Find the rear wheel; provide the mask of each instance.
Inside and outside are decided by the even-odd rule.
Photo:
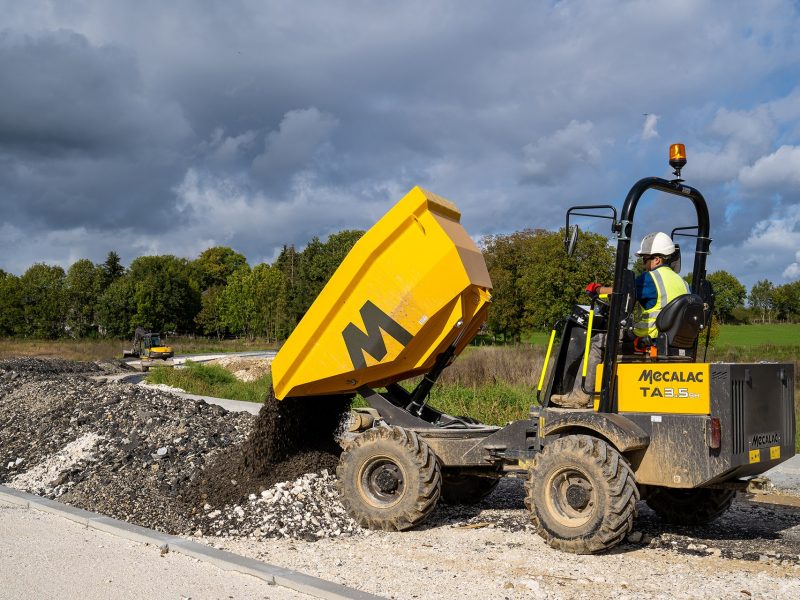
[[[526,502],[531,511],[531,518],[539,533],[549,545],[560,550],[580,554],[599,552],[612,547],[623,540],[632,527],[639,494],[631,469],[624,457],[605,441],[586,435],[570,435],[548,443],[534,459],[529,471]]]
[[[449,504],[476,504],[488,496],[497,486],[500,480],[496,471],[489,471],[485,474],[464,473],[456,469],[443,469],[442,474],[442,486],[441,497],[443,501]]]
[[[437,458],[428,445],[413,432],[399,427],[380,427],[371,429],[358,436],[342,455],[337,471],[338,485],[342,501],[349,514],[363,527],[384,530],[406,530],[422,522],[434,508],[440,496],[442,482],[440,468]]]
[[[704,488],[690,489],[680,489],[659,487],[653,490],[646,500],[647,505],[666,523],[680,525],[703,525],[711,522],[720,516],[729,509],[735,496],[734,490]]]

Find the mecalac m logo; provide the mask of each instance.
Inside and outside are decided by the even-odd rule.
[[[380,331],[385,331],[405,347],[414,336],[369,300],[359,310],[366,329],[366,334],[351,322],[347,325],[342,334],[352,362],[355,369],[366,368],[367,364],[363,352],[366,352],[376,360],[380,362],[388,353]]]

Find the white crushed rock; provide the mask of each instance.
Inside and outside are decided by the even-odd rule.
[[[209,364],[216,364],[228,370],[239,380],[245,382],[249,382],[256,381],[270,372],[272,360],[272,357],[253,357],[229,356],[209,361]]]
[[[93,433],[88,433],[75,440],[66,444],[61,450],[29,468],[24,472],[14,477],[5,484],[12,488],[30,491],[37,494],[46,494],[52,492],[55,483],[63,473],[73,468],[83,461],[91,461],[94,457],[92,451],[103,437]],[[18,457],[14,462],[7,465],[8,469],[20,469],[24,460]]]
[[[166,384],[152,384],[143,379],[136,384],[138,385],[165,392],[169,392],[181,394],[187,394],[186,390],[178,387],[170,386]]]
[[[309,473],[290,482],[281,482],[258,494],[250,494],[246,505],[225,506],[222,510],[206,504],[204,509],[207,522],[202,526],[208,534],[221,537],[247,537],[255,539],[274,538],[286,538],[313,541],[325,538],[334,538],[368,533],[349,517],[341,503],[335,485],[336,478],[325,469],[318,473]]]

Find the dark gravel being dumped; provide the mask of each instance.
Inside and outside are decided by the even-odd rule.
[[[325,469],[334,472],[342,448],[335,442],[343,417],[349,409],[352,397],[346,396],[288,398],[278,402],[270,391],[245,443],[227,448],[211,467],[205,471],[192,491],[193,497],[203,503],[221,505],[243,502],[255,491],[260,492],[280,482],[291,480],[300,475]]]
[[[350,399],[336,400],[327,405],[318,402],[281,404],[269,396],[259,416],[225,411],[222,407],[188,399],[164,391],[126,383],[98,381],[92,377],[116,370],[113,366],[61,360],[15,359],[0,361],[0,483],[168,533],[299,537],[308,539],[356,533],[360,530],[346,515],[336,497],[332,473],[339,451],[333,436]],[[315,419],[307,443],[291,444],[280,437],[293,436],[300,422],[309,419],[313,410]]]

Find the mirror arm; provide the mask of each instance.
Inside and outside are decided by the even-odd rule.
[[[613,221],[612,226],[612,231],[614,231],[617,223],[617,212],[616,207],[609,205],[580,205],[571,207],[567,210],[566,217],[566,231],[569,231],[570,219],[571,215],[603,219],[608,219]],[[595,211],[600,210],[607,210],[611,212],[611,215],[605,214],[599,214],[596,212],[578,212],[576,211],[591,210]]]
[[[572,233],[570,233],[570,219],[571,215],[612,220],[611,230],[614,234],[619,227],[617,220],[617,211],[615,207],[611,205],[581,205],[570,207],[567,211],[564,238],[565,249],[569,257],[573,256],[578,235],[578,226],[574,224]],[[585,210],[593,211],[604,210],[608,210],[612,214],[599,214],[596,212],[577,212]]]

